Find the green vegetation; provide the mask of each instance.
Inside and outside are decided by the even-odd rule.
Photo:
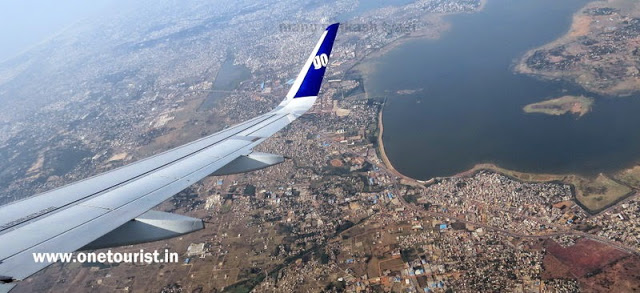
[[[324,174],[328,175],[341,176],[345,175],[350,174],[350,172],[349,168],[344,166],[340,167],[329,166],[325,166],[322,170]]]
[[[417,254],[415,253],[415,249],[411,248],[409,248],[401,250],[401,255],[402,261],[406,263],[411,261],[417,257]]]
[[[414,194],[408,194],[403,196],[404,200],[409,203],[417,203],[418,196]]]
[[[522,109],[527,113],[541,113],[549,115],[561,115],[569,113],[575,114],[579,116],[582,116],[590,112],[594,101],[593,98],[582,96],[565,96],[558,98],[544,101],[527,105]]]
[[[630,187],[621,184],[602,174],[601,174],[592,180],[587,180],[583,178],[577,178],[574,184],[576,191],[576,199],[580,201],[587,208],[592,211],[598,211],[603,209],[625,196],[629,194],[632,190]]]
[[[276,229],[277,233],[280,235],[287,235],[292,233],[293,231],[293,226],[289,225],[291,224],[283,223],[278,223]]]
[[[250,185],[250,184],[246,186],[243,192],[244,195],[251,196],[255,196],[256,191],[256,187],[254,185]]]
[[[614,178],[622,183],[634,188],[640,188],[640,165],[637,165],[629,169],[623,170],[619,172],[614,175]]]
[[[355,224],[352,222],[348,220],[345,220],[344,222],[336,227],[336,234],[338,234],[354,226]]]
[[[325,290],[331,292],[344,292],[344,291],[346,287],[346,283],[343,281],[335,281],[330,283],[325,286]]]
[[[249,292],[256,286],[264,280],[265,276],[264,274],[258,274],[254,277],[229,286],[225,288],[223,292],[238,293],[245,293]]]
[[[230,204],[225,204],[220,207],[220,212],[221,214],[225,214],[231,211],[232,209],[232,205]]]
[[[328,254],[323,251],[322,251],[319,256],[320,263],[323,264],[328,264],[330,259]]]

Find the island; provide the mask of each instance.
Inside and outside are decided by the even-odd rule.
[[[527,113],[541,113],[549,115],[563,115],[569,113],[578,115],[580,117],[590,112],[594,101],[593,98],[582,96],[572,96],[568,95],[561,97],[527,105],[522,109]]]

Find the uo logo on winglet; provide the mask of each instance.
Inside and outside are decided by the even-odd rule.
[[[327,66],[328,62],[328,58],[327,54],[323,53],[323,54],[315,56],[313,60],[313,65],[316,70]]]

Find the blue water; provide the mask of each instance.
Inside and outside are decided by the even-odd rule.
[[[589,175],[621,169],[637,163],[640,156],[640,114],[640,100],[637,96],[624,98],[603,97],[586,92],[578,86],[563,82],[551,82],[513,73],[512,66],[526,51],[554,40],[568,31],[572,15],[589,1],[579,0],[489,0],[484,10],[478,13],[454,15],[446,18],[453,26],[437,40],[410,40],[371,62],[377,67],[364,81],[371,97],[388,97],[383,113],[385,149],[393,165],[402,173],[420,179],[451,175],[468,169],[478,163],[494,163],[506,168],[528,172],[571,173]],[[592,112],[580,118],[571,115],[555,116],[523,113],[522,107],[531,103],[568,94],[593,96],[597,99]],[[412,95],[397,95],[396,91],[406,89],[423,89]]]

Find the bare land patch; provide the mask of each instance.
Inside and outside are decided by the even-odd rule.
[[[564,247],[553,241],[547,242],[546,247],[547,255],[551,255],[567,269],[571,275],[579,278],[587,275],[592,274],[610,264],[628,255],[627,254],[607,245],[592,240],[584,239],[580,239],[573,246]]]
[[[640,267],[640,260],[637,256],[629,255],[604,244],[589,239],[580,239],[573,246],[564,247],[552,241],[547,241],[545,245],[546,253],[544,257],[542,277],[546,279],[577,279],[581,284],[581,289],[585,292],[631,292],[639,290],[638,284]]]

